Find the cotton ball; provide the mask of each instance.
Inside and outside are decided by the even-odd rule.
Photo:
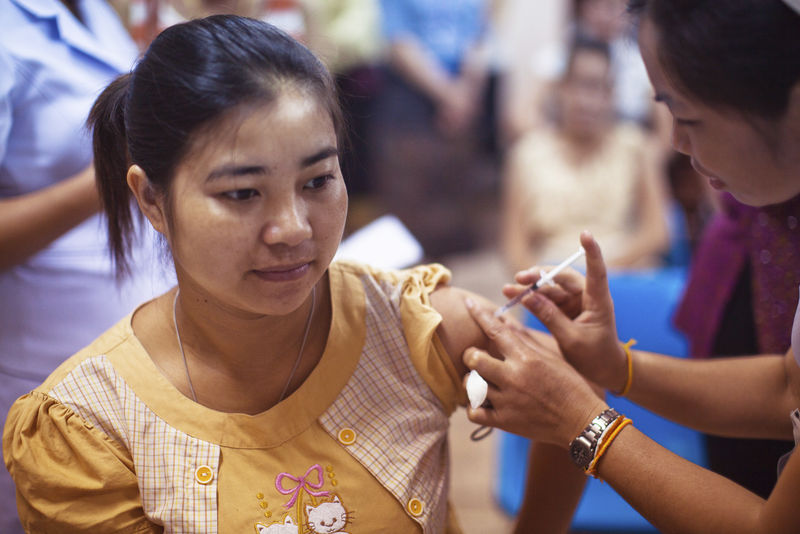
[[[466,387],[467,394],[471,407],[475,409],[481,406],[486,399],[488,391],[488,384],[480,375],[476,370],[471,370],[467,378]]]

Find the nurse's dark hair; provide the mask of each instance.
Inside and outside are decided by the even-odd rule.
[[[206,133],[216,120],[237,106],[273,102],[285,86],[298,88],[317,98],[330,113],[338,138],[343,136],[343,118],[332,77],[322,63],[304,46],[280,30],[264,22],[231,15],[217,15],[171,26],[158,35],[130,73],[120,76],[103,91],[90,112],[88,123],[92,129],[95,172],[103,210],[108,218],[109,246],[120,277],[128,272],[127,254],[134,239],[136,222],[140,217],[126,179],[129,166],[135,164],[143,169],[155,194],[163,195],[168,208],[171,182],[177,167],[198,135]]]
[[[653,24],[657,32],[659,61],[670,79],[682,90],[710,107],[735,111],[747,116],[765,119],[778,119],[786,113],[792,88],[800,78],[800,16],[781,0],[628,0],[628,11],[640,19],[645,18]]]

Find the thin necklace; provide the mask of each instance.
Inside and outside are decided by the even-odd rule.
[[[312,289],[312,300],[310,310],[307,317],[302,340],[300,348],[292,369],[277,403],[283,400],[294,376],[299,366],[310,330],[312,320],[315,308],[315,301],[316,285]],[[173,302],[172,316],[178,344],[184,366],[186,377],[194,402],[198,402],[196,394],[191,378],[187,360],[178,327],[176,315],[176,305],[180,290],[178,287]]]

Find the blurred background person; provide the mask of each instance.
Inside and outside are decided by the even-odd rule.
[[[381,5],[382,37],[387,48],[383,86],[376,100],[372,133],[374,158],[371,168],[381,209],[396,214],[421,243],[429,258],[440,258],[444,255],[473,249],[494,232],[491,221],[495,219],[497,179],[496,165],[484,134],[491,131],[491,119],[487,119],[487,85],[490,75],[486,44],[491,21],[489,0],[382,0]]]
[[[382,84],[382,73],[380,67],[382,59],[382,43],[380,29],[380,7],[377,0],[304,0],[303,5],[305,20],[307,44],[326,64],[334,76],[348,127],[348,139],[340,158],[348,190],[349,202],[347,231],[364,225],[377,216],[377,209],[374,202],[375,189],[368,165],[373,144],[369,136],[368,130],[374,107],[374,102]]]
[[[519,78],[507,95],[504,114],[504,136],[511,142],[543,121],[553,112],[553,87],[562,77],[569,61],[570,43],[577,39],[585,38],[604,42],[609,46],[614,87],[614,111],[620,119],[636,122],[648,127],[661,125],[665,120],[664,114],[656,113],[652,98],[652,91],[636,42],[632,37],[632,26],[625,15],[625,0],[574,0],[568,2],[562,31],[554,35],[551,41],[531,49],[528,62],[513,72],[512,76]]]
[[[0,411],[3,423],[12,401],[31,390],[61,363],[65,355],[75,352],[113,324],[114,318],[130,311],[133,306],[166,289],[169,285],[159,265],[152,232],[142,233],[134,248],[129,279],[118,283],[109,254],[105,221],[98,216],[99,202],[91,156],[91,139],[84,126],[90,106],[101,89],[118,74],[129,70],[137,56],[137,49],[111,7],[103,0],[5,0],[0,3]],[[17,518],[13,482],[4,468],[0,472],[0,533],[22,532]]]
[[[666,208],[668,200],[653,143],[637,125],[619,121],[614,113],[613,96],[613,75],[608,44],[599,41],[578,37],[572,46],[567,69],[557,87],[555,120],[531,131],[514,144],[509,152],[503,179],[502,236],[505,257],[509,268],[515,272],[537,264],[557,263],[576,250],[575,237],[584,229],[590,229],[602,244],[609,266],[618,270],[659,266],[670,244]]]
[[[158,34],[171,25],[191,19],[216,14],[236,14],[264,20],[282,29],[300,41],[306,41],[306,4],[314,4],[314,0],[127,0],[111,0],[132,37],[140,49],[144,51]]]

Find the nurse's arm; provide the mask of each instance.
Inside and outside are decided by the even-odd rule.
[[[94,167],[90,166],[79,173],[38,191],[16,197],[0,199],[0,271],[6,270],[20,263],[45,248],[51,243],[98,211],[99,207],[99,198],[94,179]]]
[[[567,451],[560,447],[545,443],[533,443],[530,454],[525,495],[517,518],[515,532],[530,534],[555,534],[568,532],[573,516],[581,497],[585,483],[585,476],[570,459]],[[468,371],[461,356],[468,347],[479,347],[492,352],[489,340],[465,308],[464,302],[467,297],[490,306],[486,299],[457,288],[442,286],[432,293],[430,301],[443,318],[437,333],[460,376],[464,376]],[[494,461],[488,457],[485,461]]]
[[[627,426],[620,432],[598,464],[598,476],[604,480],[660,531],[665,533],[698,534],[724,533],[729,534],[786,534],[800,532],[800,516],[797,512],[797,497],[800,493],[800,455],[793,453],[768,500],[764,500],[731,481],[683,459],[657,444],[632,426]]]
[[[704,432],[722,436],[771,439],[793,439],[789,413],[800,405],[800,370],[790,350],[785,356],[776,355],[690,360],[633,350],[633,379],[628,399],[678,423]]]

